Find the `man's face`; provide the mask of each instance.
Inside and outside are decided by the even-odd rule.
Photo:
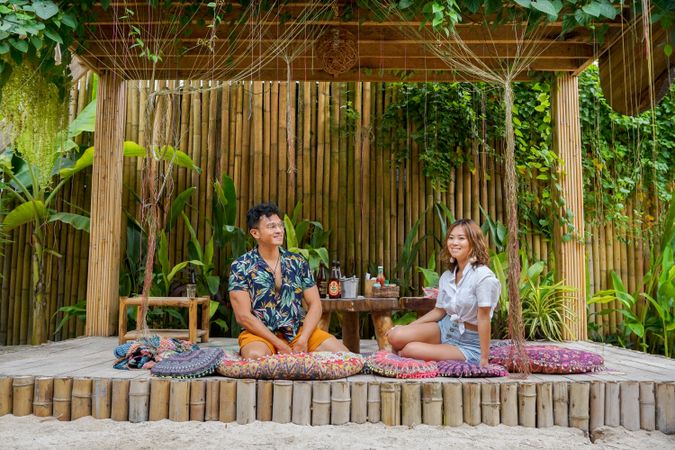
[[[285,230],[283,221],[275,214],[269,217],[263,216],[261,217],[256,227],[250,230],[251,234],[260,246],[260,244],[280,246],[283,245],[284,234]]]

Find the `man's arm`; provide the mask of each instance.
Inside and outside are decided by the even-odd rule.
[[[234,290],[229,293],[230,300],[237,323],[251,333],[255,335],[263,338],[272,343],[279,353],[291,353],[291,349],[287,342],[279,338],[267,328],[259,318],[252,314],[251,309],[251,299],[248,291],[238,290]]]
[[[318,289],[315,285],[308,288],[303,291],[303,296],[307,306],[307,313],[304,319],[301,333],[293,347],[293,351],[298,352],[307,352],[307,346],[309,338],[316,328],[321,318],[322,310],[321,300],[319,294]]]

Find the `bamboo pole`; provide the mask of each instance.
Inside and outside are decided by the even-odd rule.
[[[288,153],[287,136],[289,131],[287,128],[287,114],[286,107],[289,85],[285,82],[280,82],[279,87],[278,118],[278,139],[279,143],[278,158],[278,185],[277,189],[279,206],[282,211],[288,211],[287,190],[287,183],[288,175],[287,171],[288,157]]]
[[[671,382],[664,382],[656,384],[656,393],[655,397],[656,401],[656,429],[666,434],[671,434],[675,433],[675,383]]]
[[[537,421],[537,428],[542,428],[554,426],[554,414],[553,400],[552,383],[546,382],[544,383],[538,383],[536,386]]]
[[[534,383],[528,382],[521,382],[518,389],[519,407],[519,425],[527,427],[536,427],[536,388]]]
[[[170,386],[170,379],[152,378],[150,383],[150,394],[149,413],[148,420],[155,421],[169,418]]]
[[[402,425],[411,427],[422,423],[421,392],[421,386],[419,382],[406,382],[401,385],[401,421]]]
[[[236,380],[236,421],[240,424],[246,424],[255,421],[256,413],[256,384],[255,380],[248,379]]]
[[[130,416],[129,412],[131,400],[130,389],[131,380],[127,379],[112,379],[111,411],[110,418],[115,421],[130,421]],[[147,416],[147,401],[145,409]]]
[[[481,423],[481,387],[479,383],[472,382],[462,383],[464,414],[464,422],[470,425],[475,426]]]
[[[215,421],[219,420],[219,408],[220,386],[220,380],[213,378],[206,379],[206,393],[205,414],[204,421]]]
[[[655,421],[656,414],[655,409],[655,382],[640,382],[639,389],[640,413],[640,429],[651,431],[656,428]]]
[[[37,377],[35,379],[32,410],[34,415],[38,417],[46,417],[52,415],[52,405],[54,381],[52,377]]]
[[[326,381],[314,381],[312,387],[312,425],[316,426],[321,425],[327,425],[330,423],[331,395],[331,384]]]
[[[257,383],[257,421],[271,421],[272,419],[273,391],[274,385],[272,380],[259,380]]]
[[[447,426],[460,426],[464,423],[463,414],[463,401],[462,384],[456,380],[452,380],[452,382],[443,383],[443,423]]]
[[[500,384],[496,383],[486,383],[481,385],[481,411],[482,423],[492,426],[496,426],[500,424]]]
[[[601,381],[593,381],[590,385],[590,419],[589,426],[590,432],[605,425],[605,384]]]
[[[188,421],[190,417],[190,382],[186,380],[172,379],[170,383],[169,412],[169,420],[179,422]]]
[[[435,382],[426,382],[422,384],[422,415],[423,423],[429,425],[434,425],[438,426],[443,424],[443,400],[441,383]]]
[[[92,416],[97,419],[103,419],[110,418],[111,402],[111,394],[112,383],[110,379],[98,378],[92,381],[92,395],[91,399],[92,403]]]
[[[189,393],[189,420],[194,421],[204,421],[206,413],[206,388],[207,390],[206,381],[207,380],[201,379],[190,380]]]
[[[237,381],[232,379],[221,380],[219,390],[219,420],[226,423],[233,422],[237,419]]]
[[[368,422],[372,423],[376,423],[380,422],[380,413],[381,409],[380,394],[380,386],[379,382],[368,382],[368,406],[367,404],[368,411]]]
[[[607,426],[611,426],[615,427],[620,425],[620,391],[619,382],[605,382],[605,417],[604,424]]]
[[[574,382],[570,384],[569,394],[570,412],[570,427],[575,427],[587,432],[589,428],[589,416],[590,386],[588,382]]]
[[[279,108],[279,82],[273,81],[270,85],[270,134],[269,140],[270,162],[269,180],[270,188],[270,198],[279,205],[278,176],[278,171],[280,155],[279,148],[279,124],[278,120]]]
[[[291,423],[292,411],[293,382],[288,380],[275,380],[273,384],[273,394],[272,417],[272,422],[283,423]]]
[[[625,428],[631,431],[635,431],[640,429],[640,414],[639,391],[639,383],[636,381],[622,381],[620,384],[620,405],[621,411],[620,415],[621,425]]]
[[[251,174],[255,181],[253,181],[252,197],[251,202],[256,203],[260,202],[263,198],[263,183],[262,179],[264,167],[263,162],[264,155],[263,144],[263,115],[262,82],[256,81],[252,83],[253,95],[253,102],[251,114],[252,118],[251,122],[254,124],[253,129],[251,168],[252,168]]]
[[[518,384],[514,382],[507,382],[500,385],[501,420],[501,423],[508,426],[516,426],[519,424],[518,413]]]
[[[89,416],[91,415],[92,387],[92,380],[87,378],[74,378],[72,386],[71,413],[71,420],[76,420],[82,417]]]
[[[331,425],[343,425],[350,421],[350,410],[351,400],[349,386],[348,382],[344,381],[335,381],[331,383]]]
[[[0,376],[0,417],[8,414],[12,413],[13,393],[13,379],[8,376]]]
[[[351,385],[351,422],[359,424],[367,423],[368,415],[368,385],[366,381],[354,381],[350,383]]]
[[[151,386],[154,388],[156,385],[150,383],[149,379],[135,379],[130,381],[129,390],[129,408],[128,415],[130,423],[137,423],[149,420],[149,410]],[[153,392],[153,398],[157,393],[158,392]]]
[[[53,416],[61,421],[70,421],[71,415],[71,408],[72,388],[73,380],[69,377],[56,377],[54,381],[53,410]]]
[[[401,408],[400,397],[401,387],[400,383],[387,382],[383,382],[380,386],[381,410],[381,416],[382,422],[386,425],[401,425]]]
[[[293,391],[292,396],[292,423],[299,425],[311,425],[311,404],[312,384],[308,381],[294,381],[292,388]]]

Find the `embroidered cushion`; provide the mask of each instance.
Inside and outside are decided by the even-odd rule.
[[[226,353],[222,359],[217,369],[219,374],[227,377],[238,378],[271,379],[302,380],[325,380],[341,378],[357,374],[362,370],[364,362],[361,355],[348,352],[315,352],[313,353],[279,354],[267,356],[257,359],[245,359],[231,353]]]
[[[213,373],[223,357],[224,351],[219,348],[204,348],[182,353],[174,354],[156,363],[151,369],[152,375],[167,377],[188,378],[192,378],[204,376]]]
[[[197,345],[190,342],[174,338],[161,338],[156,335],[143,338],[117,346],[113,352],[117,359],[114,364],[114,368],[123,370],[136,369],[151,369],[155,364],[163,359],[175,354],[200,349]]]
[[[436,362],[430,361],[425,361],[403,357],[387,351],[381,350],[369,356],[366,360],[365,364],[372,373],[388,377],[397,378],[431,378],[436,376],[438,371]]]
[[[465,361],[449,360],[437,361],[438,372],[438,376],[466,378],[475,377],[502,377],[508,375],[508,371],[503,366],[495,364],[491,364],[485,367],[481,367],[478,365],[469,363]]]
[[[591,352],[550,345],[540,345],[525,345],[525,350],[529,360],[530,372],[535,373],[560,374],[585,373],[602,370],[604,366],[604,360],[601,355]],[[510,345],[497,348],[491,348],[489,360],[491,364],[503,365],[509,371],[516,371],[518,359],[512,353],[514,347]]]

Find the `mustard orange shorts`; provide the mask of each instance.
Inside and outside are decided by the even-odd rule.
[[[240,349],[251,343],[256,341],[265,343],[273,355],[278,352],[271,342],[263,338],[244,330],[240,334],[238,337],[238,341]],[[308,340],[307,348],[309,352],[313,352],[325,341],[333,336],[327,332],[316,327]],[[302,333],[302,327],[300,327],[296,336],[289,344],[292,347]],[[283,339],[282,335],[278,336]]]

